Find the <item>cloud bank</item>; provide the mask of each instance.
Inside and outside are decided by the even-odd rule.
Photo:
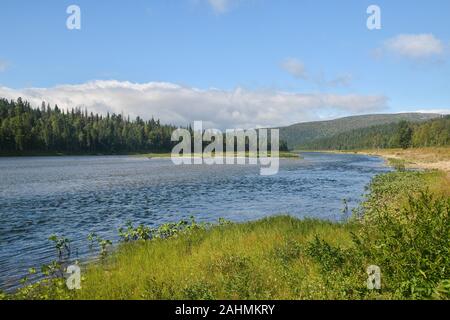
[[[35,106],[39,106],[43,100],[52,105],[56,104],[63,109],[75,107],[86,107],[89,111],[101,113],[112,112],[148,119],[153,116],[160,119],[164,123],[179,125],[186,125],[196,120],[203,120],[207,126],[221,129],[230,128],[246,128],[280,126],[300,122],[325,119],[333,117],[382,111],[387,108],[387,98],[383,96],[350,94],[346,95],[314,93],[310,94],[274,91],[268,91],[248,90],[241,88],[230,90],[209,89],[205,90],[169,83],[155,82],[141,84],[137,83],[112,81],[94,81],[76,85],[62,85],[50,88],[37,88],[15,89],[0,86],[0,97],[11,99],[23,98],[28,100]]]
[[[443,41],[437,38],[432,34],[400,34],[384,42],[383,50],[403,57],[414,59],[423,59],[436,57],[444,54],[445,48]]]

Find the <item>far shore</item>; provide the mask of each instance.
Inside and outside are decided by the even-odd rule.
[[[147,154],[142,154],[138,155],[139,157],[156,158],[171,158],[173,154],[169,153],[145,153]],[[301,157],[300,153],[298,152],[280,151],[279,154],[279,158],[293,158],[300,159]],[[235,152],[233,153],[234,157],[260,157],[258,153],[240,152]],[[181,156],[180,154],[180,157],[195,157],[193,158],[208,157],[201,154],[192,153],[190,156]],[[213,157],[218,156],[227,157],[227,153],[223,151],[223,153],[212,154]],[[271,152],[268,152],[267,156],[271,157]]]
[[[0,152],[0,158],[13,157],[53,157],[76,156],[131,156],[135,157],[158,158],[171,158],[172,153],[168,152],[147,152],[125,153],[76,153],[54,152],[33,152],[3,153]],[[286,158],[297,159],[301,159],[299,152],[279,151],[279,158],[288,159]],[[243,153],[234,152],[234,157],[259,157],[259,154],[249,154],[249,152]],[[190,155],[193,157],[200,157],[203,155],[194,153]],[[268,154],[269,158],[271,156],[271,152],[269,150]],[[226,152],[222,154],[226,157]]]
[[[402,161],[407,168],[430,169],[440,170],[446,172],[450,175],[450,147],[429,147],[427,148],[390,149],[373,149],[351,150],[316,150],[311,152],[337,153],[346,154],[361,154],[381,157],[389,163],[395,160]]]

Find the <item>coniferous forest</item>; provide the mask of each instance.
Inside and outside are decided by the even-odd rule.
[[[309,141],[297,147],[299,148],[321,150],[345,150],[368,149],[402,148],[404,149],[414,147],[437,147],[450,146],[450,115],[422,122],[417,122],[401,121],[397,123],[373,126],[368,128],[356,129],[341,133],[333,136]]]
[[[143,152],[157,152],[170,151],[174,144],[171,140],[171,135],[175,127],[168,125],[162,125],[159,120],[153,120],[145,121],[138,117],[132,120],[121,115],[113,114],[102,115],[90,113],[86,110],[78,108],[68,111],[42,103],[41,108],[33,108],[29,103],[20,98],[15,101],[9,101],[5,99],[0,99],[0,154],[47,153],[92,154],[98,153],[105,154]]]
[[[170,152],[178,142],[171,141],[172,132],[178,127],[170,125],[162,125],[159,120],[152,119],[146,122],[139,117],[133,120],[123,116],[109,113],[105,116],[88,112],[79,108],[72,109],[68,111],[60,109],[57,105],[53,108],[43,102],[40,108],[34,108],[27,102],[18,97],[17,101],[9,101],[5,99],[0,99],[0,155],[57,154],[113,154]],[[279,151],[288,151],[287,143],[280,140]],[[188,126],[187,128],[193,137],[192,127]],[[226,150],[226,141],[224,137],[224,150]],[[246,144],[246,151],[249,147],[247,139]],[[204,147],[209,143],[204,142]]]

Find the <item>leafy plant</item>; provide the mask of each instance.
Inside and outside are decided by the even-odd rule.
[[[50,235],[49,240],[53,242],[56,249],[58,253],[59,258],[62,258],[64,253],[66,253],[68,258],[70,256],[71,250],[70,245],[70,241],[69,239],[62,236],[60,237],[56,235]]]
[[[119,235],[123,242],[126,242],[142,240],[150,240],[152,237],[152,229],[143,225],[142,224],[136,227],[134,227],[132,221],[128,221],[125,227],[123,227],[119,228]]]
[[[100,237],[96,234],[91,232],[88,236],[89,245],[92,250],[96,242],[100,249],[100,258],[102,258],[102,259],[106,257],[108,253],[108,247],[112,245],[112,241],[110,240],[104,239]]]
[[[329,272],[336,269],[336,268],[340,268],[344,265],[346,258],[345,252],[341,248],[332,246],[325,241],[320,239],[317,234],[313,241],[309,243],[306,249],[306,252],[309,256],[317,261],[323,270],[325,272]]]
[[[388,159],[389,165],[390,165],[396,170],[402,172],[406,170],[406,161],[402,159],[390,158]]]
[[[450,198],[435,197],[427,191],[423,191],[417,196],[410,196],[407,205],[400,209],[390,209],[386,207],[374,208],[360,232],[356,236],[355,241],[356,249],[362,253],[367,259],[382,267],[384,277],[389,287],[398,295],[403,297],[418,298],[430,297],[443,280],[450,279]]]
[[[131,221],[128,221],[124,227],[119,228],[119,235],[123,243],[124,242],[138,241],[142,240],[143,241],[155,239],[166,239],[178,236],[178,235],[192,232],[196,230],[204,230],[212,225],[204,223],[197,223],[194,217],[191,215],[191,221],[182,220],[176,223],[166,223],[156,228],[151,228],[141,224],[135,227]],[[223,219],[219,219],[219,226],[227,225],[227,221]]]
[[[105,258],[106,257],[108,253],[107,248],[112,245],[112,242],[110,240],[104,239],[100,239],[99,237],[98,242],[99,240],[100,252],[100,256],[101,258]]]

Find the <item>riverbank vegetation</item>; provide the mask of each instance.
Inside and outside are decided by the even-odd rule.
[[[302,158],[299,152],[284,151],[280,151],[278,155],[279,157],[284,159],[289,158],[296,159],[300,159]],[[173,154],[169,153],[147,153],[145,154],[139,154],[138,157],[157,158],[171,158]],[[260,156],[259,152],[251,152],[231,152],[234,157],[255,157],[259,158]],[[227,152],[219,153],[213,152],[211,157],[227,157]],[[191,156],[194,157],[205,157],[205,155],[192,153]],[[271,151],[267,151],[267,157],[271,157],[272,155]],[[180,157],[182,156],[180,153]]]
[[[108,243],[101,239],[99,248],[102,259],[83,268],[82,290],[68,291],[64,279],[56,276],[32,285],[26,285],[15,294],[3,296],[8,299],[450,299],[450,196],[444,184],[447,175],[438,171],[417,172],[397,171],[377,176],[371,184],[365,201],[353,213],[353,218],[343,224],[314,220],[301,220],[287,216],[270,217],[259,221],[237,224],[221,220],[217,225],[198,224],[194,221],[167,225],[154,229],[130,224],[120,231],[122,242],[112,253],[106,255]],[[375,264],[381,268],[382,290],[368,290],[366,267]]]
[[[425,148],[392,149],[385,149],[359,150],[354,152],[361,154],[375,155],[383,157],[391,164],[398,164],[402,163],[405,169],[406,168],[437,169],[446,172],[450,174],[450,147],[429,147]]]
[[[370,149],[346,150],[324,150],[320,152],[328,153],[359,154],[377,156],[384,158],[387,164],[394,168],[399,170],[412,169],[416,169],[439,170],[448,174],[448,178],[450,181],[450,147],[423,147],[421,148],[411,148],[403,149],[399,148],[389,149]],[[318,151],[310,151],[314,153]]]

